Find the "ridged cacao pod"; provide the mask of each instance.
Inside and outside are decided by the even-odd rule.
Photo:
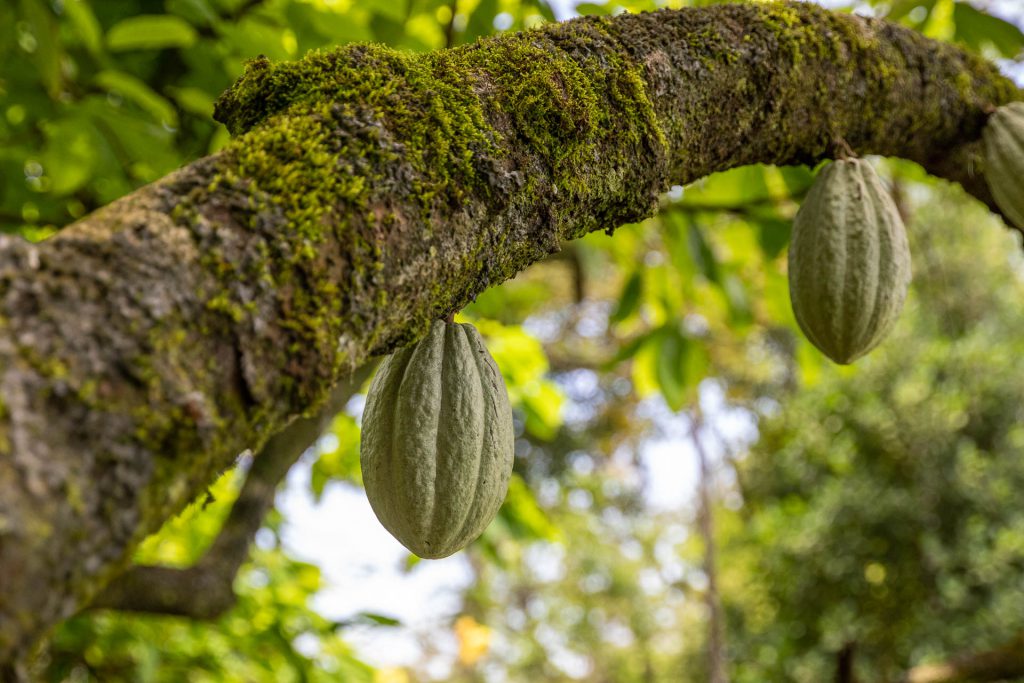
[[[385,528],[410,551],[423,558],[442,558],[459,551],[481,534],[496,514],[506,494],[513,465],[514,438],[511,409],[503,379],[477,330],[470,324],[435,322],[426,338],[385,358],[369,388],[363,417],[360,459],[365,490],[374,512]]]
[[[997,205],[1008,218],[1019,227],[1024,228],[1024,102],[1015,102],[998,108],[990,117],[983,131],[983,137],[985,149],[985,177]]]
[[[862,159],[833,161],[820,172],[795,218],[788,260],[788,272],[791,303],[797,322],[808,339],[829,358],[840,364],[848,364],[874,348],[890,330],[900,314],[911,277],[910,255],[904,226],[894,203],[870,165]]]

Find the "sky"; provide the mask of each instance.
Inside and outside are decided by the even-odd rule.
[[[429,663],[428,673],[443,679],[458,648],[449,624],[459,611],[461,590],[472,581],[472,572],[462,553],[441,560],[420,562],[411,572],[403,569],[408,553],[377,521],[362,490],[346,484],[329,484],[319,504],[309,495],[310,466],[316,455],[311,452],[291,471],[285,489],[278,495],[278,505],[287,520],[282,533],[286,549],[298,558],[321,566],[327,585],[315,605],[327,618],[341,620],[365,611],[400,618],[404,628],[357,626],[346,629],[343,635],[365,661],[380,667],[410,665],[419,662],[423,654],[414,632],[430,632],[432,645],[440,650]],[[697,474],[697,459],[685,437],[684,429],[659,400],[652,400],[647,408],[660,417],[662,435],[646,443],[640,457],[646,472],[646,501],[654,510],[686,510],[693,498]],[[720,434],[739,445],[756,437],[756,426],[748,413],[726,409],[721,388],[712,381],[701,384],[701,406]],[[1008,20],[1024,26],[1024,0],[995,0],[974,3]],[[559,19],[571,18],[575,0],[551,0]],[[822,0],[818,3],[829,7],[847,6],[842,0]],[[1019,82],[1024,82],[1024,70],[1018,65],[1010,70]],[[712,459],[721,458],[721,444],[711,443]],[[349,412],[357,416],[361,410],[360,399],[349,405]]]

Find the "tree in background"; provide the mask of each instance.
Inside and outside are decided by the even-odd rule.
[[[1018,245],[969,204],[943,190],[928,190],[913,217],[910,231],[916,267],[912,302],[892,341],[852,372],[826,372],[819,381],[777,402],[767,403],[760,424],[760,439],[740,467],[744,506],[726,532],[727,591],[738,680],[825,681],[837,667],[837,652],[851,653],[860,680],[897,680],[911,666],[961,655],[957,667],[942,675],[922,665],[913,681],[1000,680],[1024,677],[1024,659],[1016,642],[1024,626],[1020,572],[1024,562],[1024,513],[1017,494],[1024,480],[1021,377],[1019,363],[1024,319],[1017,304],[1024,289]],[[969,244],[959,237],[957,227],[970,224],[981,227]],[[998,660],[990,654],[1009,643]]]

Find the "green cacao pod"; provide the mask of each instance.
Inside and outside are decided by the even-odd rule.
[[[795,218],[789,254],[788,271],[791,303],[797,322],[808,339],[829,358],[840,364],[847,364],[864,355],[881,341],[896,321],[902,308],[911,276],[910,255],[904,226],[894,203],[870,165],[862,159],[833,161],[820,172]]]
[[[983,131],[983,136],[985,151],[985,177],[997,205],[1008,218],[1019,227],[1024,228],[1024,102],[1015,102],[998,108],[990,117]]]
[[[459,551],[481,534],[496,514],[506,494],[512,469],[514,438],[511,409],[503,379],[477,330],[470,324],[435,322],[424,340],[398,351],[383,361],[369,389],[363,417],[360,458],[365,489],[374,512],[385,528],[410,551],[423,558],[439,559]]]

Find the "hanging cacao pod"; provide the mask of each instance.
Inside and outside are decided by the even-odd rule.
[[[496,514],[506,494],[512,469],[514,439],[511,409],[503,379],[477,330],[470,324],[435,322],[426,338],[395,353],[383,361],[369,389],[363,417],[360,458],[365,489],[374,512],[385,528],[408,549],[421,558],[442,558],[459,551],[481,534]]]
[[[1024,228],[1024,102],[1015,102],[998,108],[990,117],[983,131],[983,136],[985,151],[985,177],[997,205],[1008,218],[1019,227]]]
[[[788,260],[788,272],[791,303],[797,322],[808,339],[829,358],[840,364],[847,364],[864,355],[878,344],[893,326],[901,311],[911,277],[910,255],[904,226],[893,201],[868,162],[858,159],[833,161],[820,172],[795,218]]]

